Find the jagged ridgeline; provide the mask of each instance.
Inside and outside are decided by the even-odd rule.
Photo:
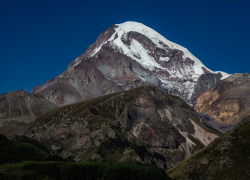
[[[201,150],[185,160],[173,168],[167,171],[167,174],[171,177],[178,180],[188,179],[191,180],[226,180],[249,180],[250,176],[250,162],[249,164],[250,156],[250,116],[246,117],[248,118],[243,119],[241,123],[239,124],[233,129],[224,134],[220,137],[216,139],[206,147]]]
[[[44,144],[51,152],[59,155],[65,158],[77,161],[105,161],[114,162],[129,161],[138,162],[155,165],[164,169],[169,168],[180,162],[193,153],[199,150],[208,144],[220,134],[215,130],[205,124],[199,114],[184,101],[180,98],[169,94],[153,86],[145,86],[122,92],[111,94],[69,105],[58,108],[38,117],[24,132],[28,137],[33,138]]]
[[[152,166],[135,163],[122,163],[86,162],[82,163],[78,162],[66,162],[63,158],[53,155],[49,155],[30,144],[26,143],[15,143],[7,139],[4,135],[0,134],[0,180],[26,180],[63,179],[67,180],[78,179],[88,179],[86,180],[95,179],[118,180],[125,179],[123,180],[132,179],[140,179],[144,180],[148,179],[166,180],[171,179],[165,174],[164,170]]]

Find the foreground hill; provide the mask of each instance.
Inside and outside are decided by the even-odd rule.
[[[38,148],[34,146],[29,143],[17,143],[13,141],[7,139],[7,137],[2,134],[0,134],[0,165],[6,164],[9,163],[14,163],[26,161],[49,161],[54,160],[61,161],[65,161],[63,158],[55,155],[50,155]]]
[[[194,152],[202,148],[207,145],[220,134],[215,130],[204,124],[202,119],[199,114],[184,101],[178,97],[169,94],[153,86],[146,86],[118,93],[112,94],[88,100],[78,103],[58,108],[38,117],[28,128],[24,134],[37,140],[45,145],[49,149],[55,153],[67,158],[71,158],[77,161],[95,160],[100,161],[134,161],[157,165],[162,168],[169,168],[189,156]]]
[[[213,87],[207,91],[201,94],[196,97],[195,110],[201,113],[206,113],[213,117],[217,122],[231,124],[236,124],[242,119],[246,117],[250,114],[250,97],[249,99],[250,91],[250,75],[247,73],[243,74],[235,73],[229,77],[219,82]]]
[[[250,116],[246,117],[248,118],[243,119],[241,123],[236,126],[235,128],[214,140],[211,144],[194,154],[190,157],[186,159],[173,168],[167,171],[167,174],[171,177],[178,180],[188,179],[189,180],[226,180],[248,180],[250,177],[250,165],[249,161],[250,155]]]
[[[67,180],[78,179],[100,179],[113,180],[140,179],[144,180],[149,179],[164,180],[168,180],[172,179],[168,177],[163,170],[152,166],[135,163],[93,163],[89,162],[81,163],[76,163],[66,162],[63,158],[53,155],[49,155],[42,151],[27,143],[15,143],[7,139],[4,135],[0,134],[0,180],[26,180],[63,179]]]
[[[14,134],[16,134],[19,129],[25,124],[31,122],[39,116],[45,113],[58,107],[57,105],[47,100],[43,97],[42,96],[30,93],[26,93],[25,91],[21,90],[17,90],[15,91],[3,94],[0,95],[0,133],[2,133],[6,135],[10,138],[12,138]]]
[[[35,162],[29,161],[27,162],[8,164],[0,166],[0,180],[11,180],[9,179],[18,180],[48,180],[96,180],[100,179],[109,180],[164,180],[172,180],[166,174],[163,169],[157,168],[153,166],[140,164],[138,163],[124,162],[120,163],[116,162],[58,162],[54,161],[46,162]]]

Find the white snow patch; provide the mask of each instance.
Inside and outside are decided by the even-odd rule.
[[[168,62],[169,61],[169,57],[160,57],[160,61],[164,61]]]
[[[98,51],[99,53],[100,48],[101,50],[102,45],[106,44],[107,42],[108,41],[104,41],[103,43],[102,41],[102,44],[94,50],[90,56],[90,57],[94,56]]]
[[[133,31],[138,32],[144,35],[153,41],[156,45],[158,47],[165,49],[160,43],[161,42],[162,42],[168,46],[169,46],[170,49],[177,49],[183,51],[184,55],[183,56],[184,59],[189,58],[194,61],[195,61],[195,74],[199,74],[199,75],[203,74],[203,69],[202,71],[201,67],[204,67],[210,71],[213,72],[207,68],[203,65],[199,59],[197,58],[185,48],[179,45],[168,40],[164,37],[152,29],[140,23],[129,21],[121,24],[115,24],[119,26],[118,27],[116,30],[116,31],[118,34],[119,41],[122,35],[128,33],[126,32]],[[121,41],[116,45],[120,46],[122,42]]]
[[[81,61],[78,56],[74,61],[75,61],[75,65],[74,63],[73,66],[71,68],[75,67],[76,66],[80,63],[81,63]]]
[[[132,57],[132,59],[136,59],[136,61],[140,63],[142,66],[146,67],[151,70],[154,70],[155,67],[162,68],[152,57],[148,55],[146,48],[145,50],[144,48],[139,42],[133,39],[132,39],[130,48],[131,52],[128,52],[130,53],[126,55],[130,55],[128,56]],[[138,54],[140,58],[136,57],[133,56],[133,54],[137,55],[138,57]]]

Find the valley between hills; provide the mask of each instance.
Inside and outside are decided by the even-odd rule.
[[[41,85],[34,87],[31,93],[19,90],[0,95],[0,179],[96,179],[137,179],[214,180],[246,180],[250,178],[250,133],[250,75],[246,73],[227,74],[221,71],[213,71],[208,68],[190,52],[185,48],[168,40],[152,29],[140,23],[134,22],[125,23],[112,25],[102,32],[94,43],[88,47],[86,51],[69,64],[66,70],[59,75]]]

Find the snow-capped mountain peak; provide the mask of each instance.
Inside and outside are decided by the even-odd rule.
[[[164,69],[161,65],[156,62],[155,59],[149,56],[148,53],[147,49],[144,48],[139,42],[134,39],[131,42],[130,46],[125,45],[122,41],[122,38],[127,38],[127,33],[132,32],[136,32],[141,34],[145,36],[151,40],[156,46],[156,47],[164,49],[165,48],[162,44],[166,45],[171,49],[177,49],[183,52],[183,56],[182,56],[184,61],[188,58],[192,59],[194,62],[194,73],[195,77],[204,73],[202,67],[206,68],[208,71],[213,72],[210,70],[202,64],[200,60],[197,58],[185,48],[179,45],[168,40],[157,32],[141,23],[130,21],[120,24],[116,24],[115,33],[107,40],[103,42],[100,46],[96,48],[90,56],[94,56],[101,48],[102,46],[108,42],[113,42],[113,44],[117,46],[125,54],[129,56],[141,64],[145,67],[151,70],[155,70],[154,68],[156,67],[162,69]],[[165,59],[169,59],[166,57],[160,57],[160,60]],[[115,38],[116,34],[119,37]]]
[[[222,79],[229,75],[222,72],[214,72],[209,69],[197,58],[185,48],[168,40],[164,37],[154,30],[140,23],[129,21],[124,23],[110,26],[107,30],[103,31],[94,43],[88,47],[86,51],[69,64],[68,68],[62,74],[40,86],[36,87],[33,92],[37,93],[42,92],[49,95],[43,95],[59,102],[63,105],[76,101],[76,99],[83,100],[87,98],[94,97],[116,91],[130,89],[147,84],[151,84],[159,87],[165,91],[178,96],[192,104],[192,100],[195,89],[195,85],[198,79],[202,74],[211,73],[221,73]],[[59,100],[55,100],[54,94],[60,91],[60,96]],[[49,87],[57,88],[56,92],[51,94]],[[71,88],[65,88],[65,81],[67,81],[67,86]],[[69,94],[62,96],[63,91]]]

